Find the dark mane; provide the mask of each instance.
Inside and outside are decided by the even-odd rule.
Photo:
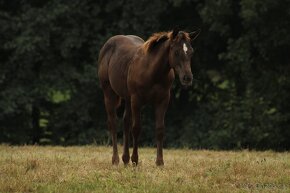
[[[155,33],[150,37],[149,37],[147,41],[144,43],[143,48],[145,52],[150,52],[155,46],[156,48],[156,45],[165,41],[168,39],[169,39],[169,34],[172,32],[157,32],[159,33]]]
[[[176,38],[176,41],[180,41],[180,40],[184,39],[189,41],[190,39],[189,34],[185,32],[181,31],[179,33],[180,35],[176,36],[178,37],[173,37],[173,31],[168,31],[170,32],[161,32],[155,33],[151,36],[148,39],[145,43],[144,42],[143,48],[145,52],[149,52],[153,49],[159,44],[169,39],[174,39]]]

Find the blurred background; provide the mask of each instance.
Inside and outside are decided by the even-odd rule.
[[[118,34],[135,34],[146,40],[153,32],[170,31],[177,26],[186,31],[192,31],[198,28],[203,30],[193,45],[195,52],[192,61],[192,69],[195,81],[189,90],[182,90],[178,81],[175,81],[172,91],[172,96],[166,118],[166,132],[165,147],[178,147],[218,149],[257,149],[290,150],[290,0],[160,0],[156,1],[142,0],[41,0],[0,0],[0,143],[15,144],[70,145],[99,144],[109,144],[111,140],[108,136],[102,90],[98,87],[97,66],[98,52],[108,38]],[[151,106],[143,109],[141,143],[145,146],[153,146],[155,142],[154,119]],[[120,118],[118,130],[119,142],[122,143],[122,123]]]

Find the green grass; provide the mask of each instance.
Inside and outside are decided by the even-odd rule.
[[[83,192],[111,192],[157,192],[250,192],[290,192],[290,153],[278,153],[270,151],[263,152],[247,151],[217,151],[180,149],[168,150],[164,151],[165,167],[155,167],[155,148],[140,148],[139,157],[140,163],[136,168],[131,165],[125,167],[122,163],[118,166],[111,166],[111,147],[97,147],[93,146],[77,147],[51,147],[29,146],[8,146],[2,145],[0,148],[0,192]]]

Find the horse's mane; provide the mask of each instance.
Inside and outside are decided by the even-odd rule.
[[[155,33],[151,36],[148,39],[143,45],[143,48],[145,52],[149,52],[155,47],[159,44],[169,39],[175,39],[172,37],[173,31],[168,31],[170,32],[161,32]],[[183,38],[190,39],[188,35],[188,34],[183,32],[181,38]]]
[[[149,52],[158,44],[165,41],[170,38],[170,36],[171,32],[157,32],[159,33],[154,33],[153,35],[148,38],[148,40],[144,43],[143,48],[145,52]]]

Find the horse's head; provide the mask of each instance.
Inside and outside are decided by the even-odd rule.
[[[193,77],[191,70],[191,58],[193,54],[193,49],[191,46],[191,41],[192,41],[199,35],[200,31],[200,30],[195,31],[190,33],[182,32],[184,31],[173,30],[171,34],[170,41],[169,62],[170,65],[178,75],[182,86],[186,88],[192,85],[192,81]]]

